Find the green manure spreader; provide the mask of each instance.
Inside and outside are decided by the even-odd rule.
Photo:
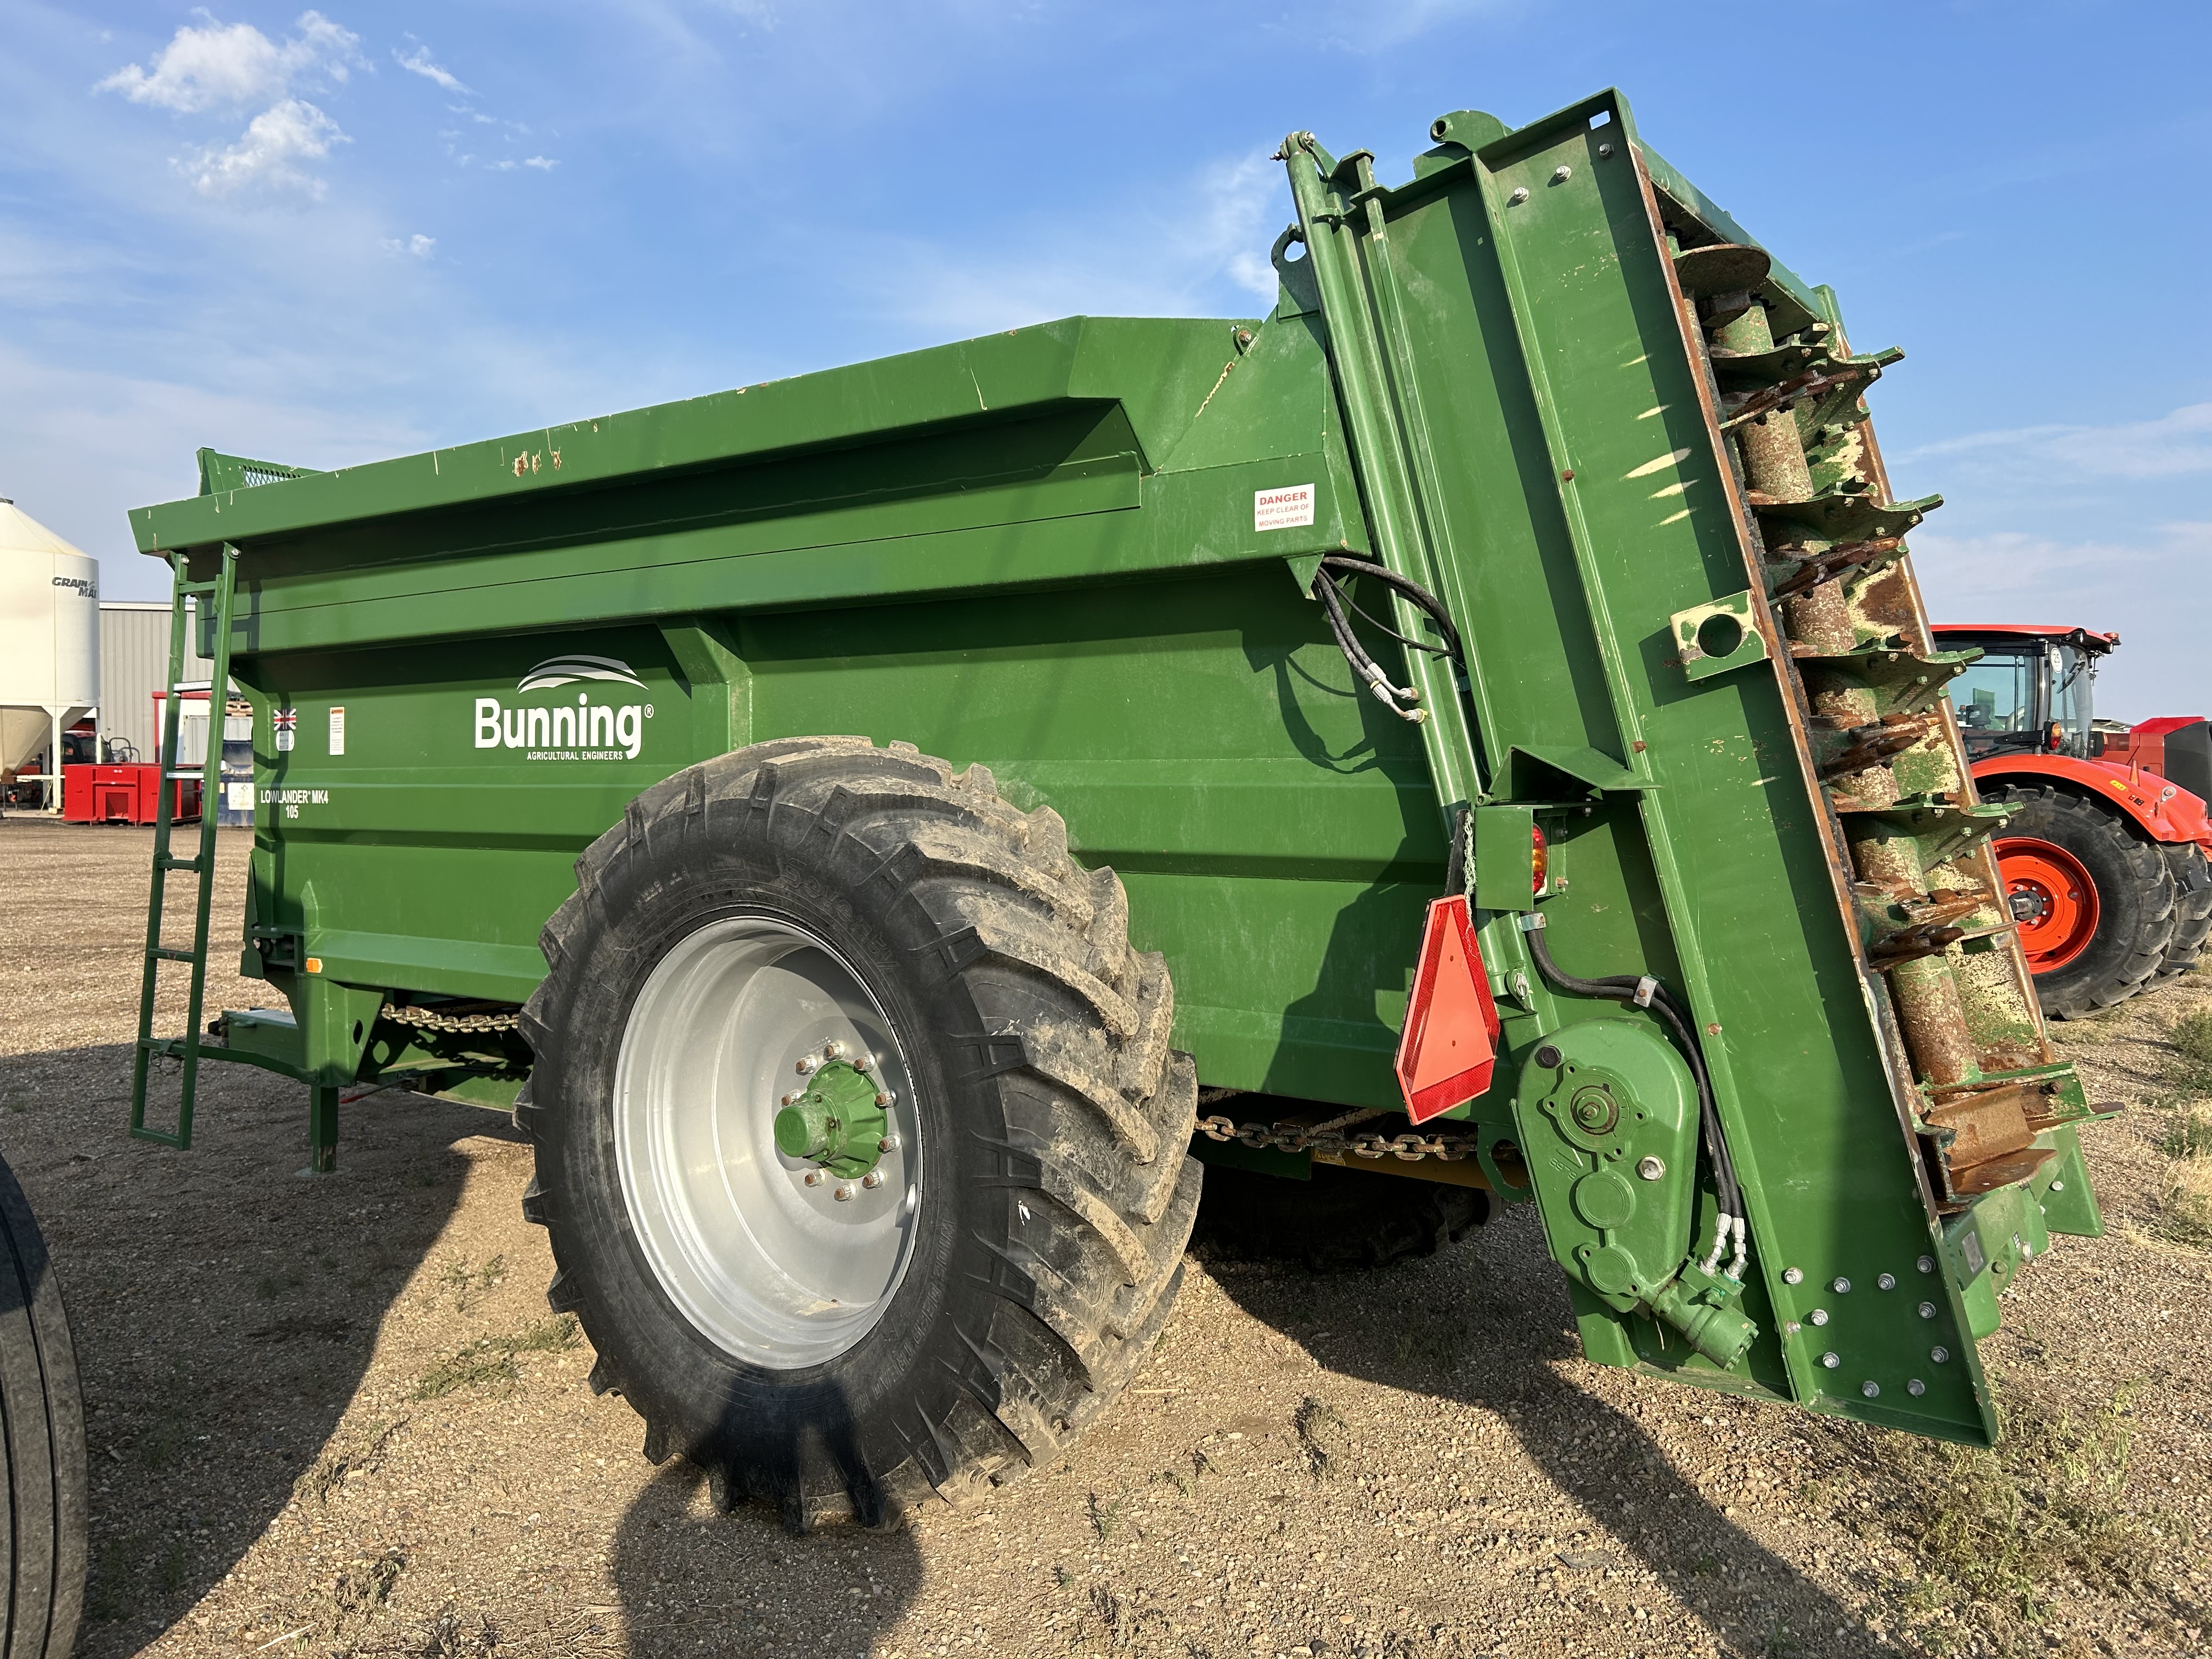
[[[1996,1433],[1978,1351],[2008,1282],[2057,1234],[2100,1231],[2076,1127],[2096,1111],[2046,1041],[1988,842],[2006,810],[1978,802],[1945,690],[1975,653],[1935,648],[1903,542],[1935,501],[1893,499],[1862,397],[1899,353],[1855,354],[1838,311],[1647,146],[1610,93],[1516,130],[1469,110],[1438,117],[1403,183],[1297,133],[1282,149],[1298,216],[1273,247],[1279,302],[1249,320],[1075,319],[721,394],[330,472],[202,452],[200,495],[131,515],[138,546],[175,567],[178,617],[252,704],[254,830],[243,963],[281,1006],[204,1014],[211,827],[188,858],[160,833],[145,982],[173,962],[193,977],[187,1032],[142,1031],[133,1132],[182,1146],[201,1064],[246,1061],[307,1085],[311,1168],[334,1167],[340,1089],[392,1084],[511,1111],[536,1148],[526,1215],[550,1230],[553,1307],[575,1312],[657,1460],[682,1455],[790,1520],[890,1522],[933,1492],[963,1504],[1065,1448],[1127,1382],[1170,1313],[1205,1176],[1229,1232],[1331,1262],[1430,1246],[1500,1206],[1534,1201],[1591,1360],[1971,1443]],[[161,908],[191,902],[191,944],[163,945]],[[145,1088],[181,1066],[181,1118]]]

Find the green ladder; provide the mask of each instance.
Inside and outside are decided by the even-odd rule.
[[[189,1149],[203,1035],[207,945],[215,867],[222,726],[229,673],[237,549],[225,543],[213,580],[190,580],[187,554],[168,555],[175,578],[163,726],[158,747],[160,787],[131,1093],[131,1136],[179,1149]],[[196,599],[214,613],[207,742],[198,775],[202,786],[199,842],[197,855],[180,859],[171,853],[176,782],[196,775],[177,765],[183,691],[198,687],[183,684],[189,602]],[[188,964],[190,973],[187,1021],[182,1038],[158,1038],[153,1034],[160,970],[164,963]],[[155,1056],[179,1059],[182,1066],[177,1127],[173,1132],[147,1126],[147,1092]],[[179,871],[191,872],[195,884],[191,943],[188,950],[163,945],[167,877]]]

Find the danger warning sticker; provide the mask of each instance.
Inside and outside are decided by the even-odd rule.
[[[1255,492],[1255,532],[1261,532],[1311,526],[1315,521],[1315,485],[1309,483]]]

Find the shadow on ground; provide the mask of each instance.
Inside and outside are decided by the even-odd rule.
[[[1521,1206],[1433,1257],[1370,1272],[1316,1276],[1302,1267],[1222,1261],[1212,1265],[1222,1289],[1247,1313],[1298,1341],[1328,1370],[1398,1389],[1429,1393],[1494,1412],[1545,1475],[1708,1626],[1724,1652],[1756,1654],[1891,1653],[1898,1650],[1868,1628],[1864,1618],[1755,1540],[1680,1474],[1668,1455],[1633,1418],[1577,1385],[1559,1362],[1582,1358],[1564,1284],[1547,1253],[1532,1206]],[[1679,1407],[1695,1398],[1680,1386],[1654,1379],[1644,1384]]]
[[[88,1411],[91,1486],[90,1571],[81,1652],[88,1659],[132,1652],[171,1626],[228,1573],[302,1486],[343,1478],[345,1448],[331,1440],[362,1379],[381,1316],[455,1209],[467,1163],[450,1144],[485,1127],[482,1111],[404,1095],[383,1096],[348,1110],[337,1175],[306,1179],[304,1091],[283,1080],[222,1066],[204,1079],[194,1148],[185,1153],[126,1138],[129,1048],[112,1045],[0,1058],[0,1138],[36,1206],[67,1300]]]

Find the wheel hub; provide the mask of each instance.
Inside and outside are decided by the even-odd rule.
[[[2036,836],[2002,837],[1995,843],[2000,872],[2031,973],[2045,974],[2063,967],[2079,957],[2094,937],[2100,912],[2095,884],[2087,869],[2066,848]]]
[[[867,1073],[873,1061],[867,1055],[853,1063],[834,1055],[826,1055],[805,1091],[787,1096],[773,1122],[776,1150],[788,1158],[811,1162],[841,1179],[864,1176],[873,1170],[887,1147],[889,1095]]]

